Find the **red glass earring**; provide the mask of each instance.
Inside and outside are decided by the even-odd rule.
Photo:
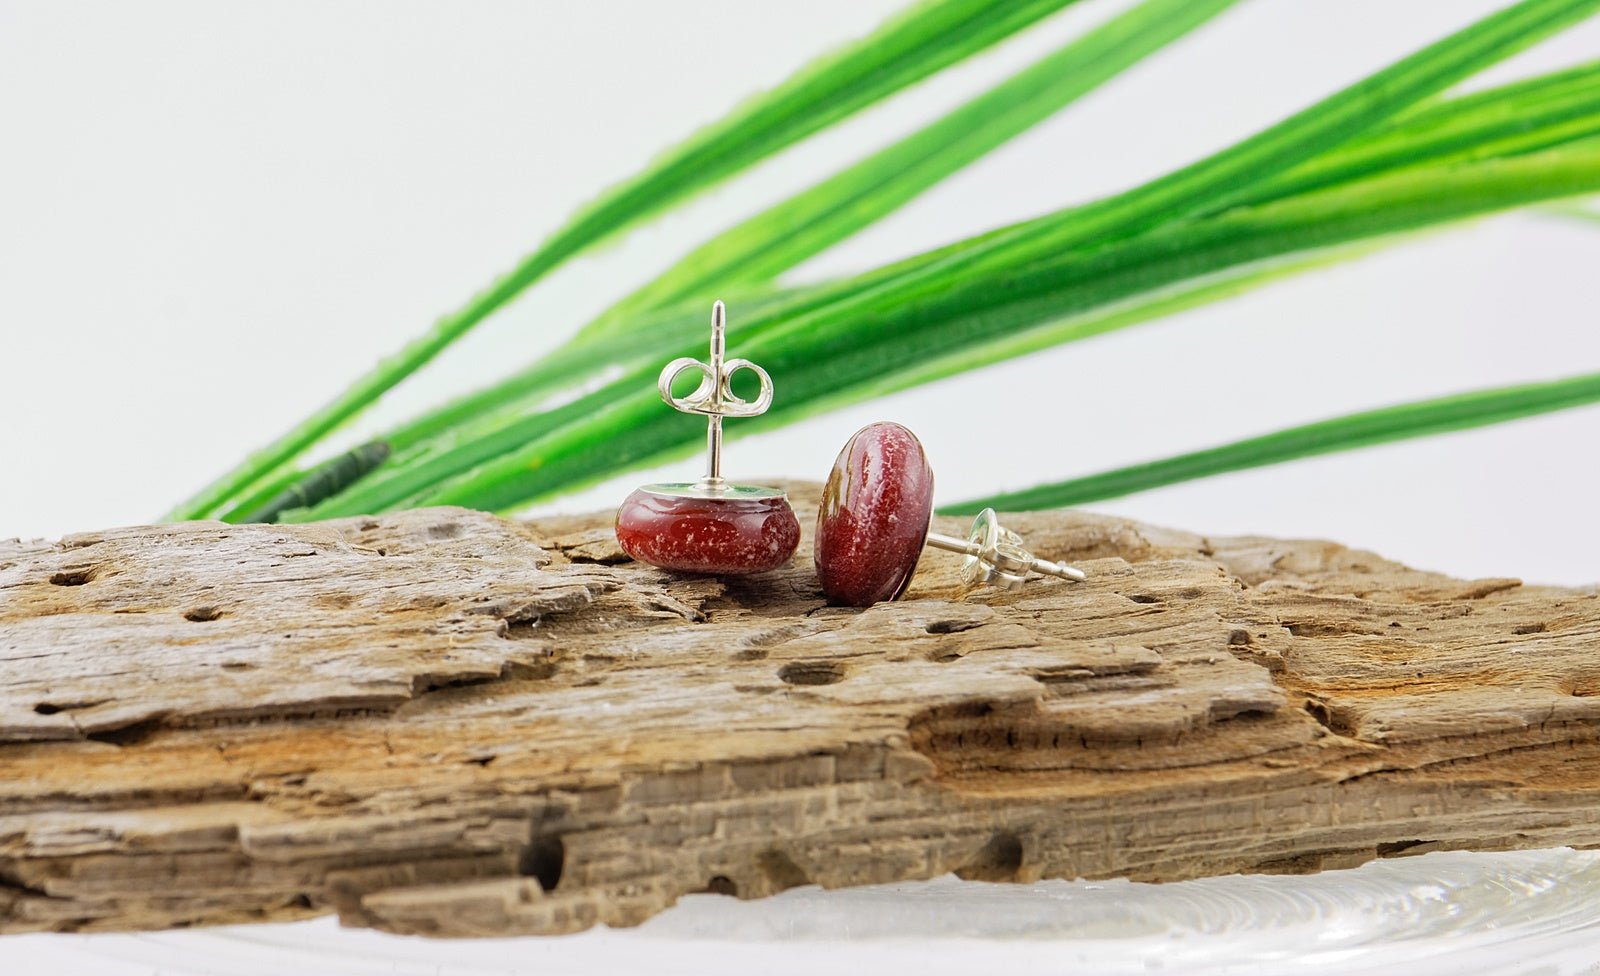
[[[933,475],[921,443],[911,431],[896,423],[878,422],[857,431],[840,452],[823,491],[814,544],[814,559],[822,588],[830,603],[862,607],[901,597],[909,586],[924,544],[964,554],[963,581],[966,586],[993,584],[1008,588],[1023,583],[1033,572],[1076,581],[1086,579],[1081,569],[1036,558],[1024,548],[1018,535],[1002,527],[992,509],[982,510],[965,540],[928,532],[933,508]]]
[[[755,417],[767,411],[774,391],[770,376],[759,366],[745,359],[725,360],[725,306],[720,300],[713,305],[709,363],[686,357],[669,362],[660,375],[657,383],[664,402],[680,411],[708,417],[708,459],[706,475],[695,483],[651,483],[632,492],[618,510],[615,532],[620,546],[632,558],[674,571],[743,576],[770,571],[789,561],[801,538],[798,521],[783,490],[727,483],[722,476],[722,422],[725,417]],[[759,394],[750,402],[733,395],[730,382],[732,375],[743,368],[752,371],[760,382]],[[674,397],[671,383],[689,369],[701,372],[701,385],[687,397]]]

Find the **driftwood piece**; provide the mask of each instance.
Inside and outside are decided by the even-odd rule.
[[[790,569],[750,582],[676,577],[624,560],[602,514],[515,524],[465,510],[437,509],[298,527],[197,524],[112,530],[45,543],[0,543],[0,931],[120,929],[291,918],[336,911],[347,924],[443,935],[550,933],[639,922],[694,890],[760,897],[797,885],[843,886],[957,874],[995,881],[1114,876],[1163,880],[1242,871],[1308,871],[1435,849],[1600,846],[1600,594],[1424,573],[1330,543],[1209,538],[1070,511],[1013,518],[1041,556],[1072,560],[1092,574],[1086,585],[1055,581],[957,599],[957,558],[930,550],[908,600],[856,612],[822,605],[805,543]],[[794,486],[804,525],[815,487]]]

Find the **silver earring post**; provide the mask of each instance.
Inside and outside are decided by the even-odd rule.
[[[722,476],[723,419],[727,417],[755,417],[767,411],[773,399],[773,382],[763,368],[745,359],[726,359],[726,312],[724,303],[719,300],[713,304],[708,363],[684,356],[667,364],[659,375],[658,388],[663,400],[678,411],[706,416],[708,425],[706,474],[687,491],[678,490],[675,494],[692,494],[699,497],[723,497],[732,492],[742,495],[782,495],[776,490],[729,485]],[[753,371],[759,382],[759,391],[754,400],[745,400],[732,393],[731,379],[741,368]],[[679,375],[690,370],[700,372],[701,380],[696,390],[687,397],[673,396],[672,385]]]
[[[699,481],[699,486],[707,490],[725,490],[725,482],[721,475],[723,396],[725,385],[726,320],[724,303],[719,300],[713,304],[709,362],[709,373],[716,380],[711,383],[710,400],[708,419],[707,444],[708,455],[706,475]]]
[[[1032,572],[1082,583],[1087,577],[1083,571],[1075,567],[1038,558],[1025,548],[1020,537],[1014,532],[1001,526],[994,510],[987,508],[978,514],[966,540],[931,532],[925,538],[927,545],[965,555],[962,573],[964,582],[969,586],[992,584],[1005,588],[1021,585]]]

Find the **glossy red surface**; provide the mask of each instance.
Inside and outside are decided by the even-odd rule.
[[[933,507],[933,476],[920,441],[905,426],[879,421],[856,432],[838,456],[825,487],[818,516],[814,556],[821,587],[831,603],[862,607],[900,597],[908,586],[923,548]]]
[[[623,550],[635,559],[675,571],[724,575],[745,575],[771,571],[787,563],[798,546],[801,531],[796,516],[785,497],[706,499],[664,496],[641,489],[632,493],[618,510],[616,536]]]

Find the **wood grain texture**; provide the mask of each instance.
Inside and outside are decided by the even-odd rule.
[[[790,568],[754,581],[677,577],[625,560],[609,531],[609,513],[515,524],[465,510],[438,509],[304,526],[183,525],[111,530],[46,543],[0,542],[0,931],[130,929],[338,914],[348,924],[441,935],[552,933],[639,922],[694,890],[760,897],[798,885],[844,886],[957,874],[993,881],[1115,876],[1163,880],[1241,871],[1305,871],[1436,849],[1600,845],[1600,595],[1496,579],[1461,582],[1329,543],[1206,538],[1073,511],[1011,518],[1039,554],[1083,566],[1090,582],[1038,581],[1021,590],[957,595],[958,558],[930,550],[907,600],[859,611],[825,607],[809,563],[809,537]],[[809,533],[816,490],[791,486]]]

